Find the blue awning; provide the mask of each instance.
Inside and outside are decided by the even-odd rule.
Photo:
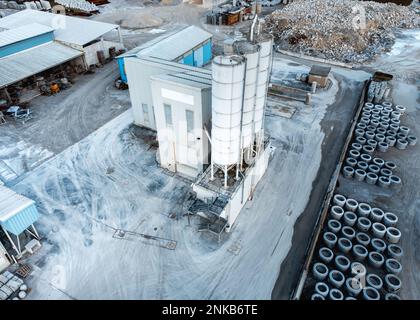
[[[40,216],[35,205],[33,204],[19,212],[7,220],[1,223],[2,227],[9,232],[17,236],[19,235],[37,221]]]

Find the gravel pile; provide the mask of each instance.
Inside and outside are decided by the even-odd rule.
[[[399,28],[420,28],[419,15],[413,7],[399,6],[393,3],[380,3],[369,1],[339,0],[296,0],[285,7],[274,12],[266,18],[265,30],[273,34],[280,49],[288,50],[343,62],[352,63],[360,63],[368,60],[378,53],[390,49],[395,40],[393,31]]]

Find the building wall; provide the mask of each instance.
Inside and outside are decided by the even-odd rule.
[[[10,264],[6,256],[6,250],[2,244],[0,242],[0,272],[1,272],[9,266]]]
[[[191,177],[196,177],[203,169],[208,162],[209,158],[209,142],[201,127],[203,123],[209,126],[210,122],[207,109],[211,95],[211,89],[189,88],[157,79],[152,79],[152,87],[153,101],[159,146],[159,155],[161,166],[173,172],[178,172]],[[193,115],[194,129],[188,133],[186,114],[187,110],[192,111]],[[171,106],[172,125],[167,124],[165,115],[164,104]]]
[[[0,48],[0,58],[28,49],[34,47],[38,46],[42,44],[50,42],[54,40],[54,36],[53,32],[49,32],[38,36],[23,40],[12,44],[4,46]]]
[[[117,51],[123,48],[123,47],[120,43],[116,42],[108,41],[100,41],[99,39],[99,41],[92,44],[88,46],[83,47],[82,49],[85,53],[85,58],[87,66],[94,65],[98,63],[99,63],[99,58],[98,60],[97,52],[102,50],[104,53],[105,58],[109,58],[110,57],[109,52],[110,47],[115,47]]]

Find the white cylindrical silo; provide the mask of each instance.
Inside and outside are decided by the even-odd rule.
[[[243,101],[244,82],[245,72],[245,61],[244,57],[234,55],[229,56],[218,56],[213,59],[212,68],[212,134],[212,162],[217,165],[224,166],[235,164],[238,162],[240,150],[240,133],[241,113]]]
[[[257,84],[258,64],[259,60],[260,48],[259,44],[252,44],[249,42],[244,40],[235,42],[234,47],[236,53],[246,58],[246,63],[244,97],[242,119],[241,140],[242,138],[241,147],[243,148],[247,148],[253,143],[253,121],[255,105]]]
[[[273,40],[271,35],[267,35],[259,35],[257,41],[261,47],[260,52],[258,72],[257,79],[257,87],[255,108],[254,117],[254,123],[255,127],[254,131],[257,135],[262,129],[264,113],[264,109],[266,101],[266,94],[268,87],[269,77],[271,70],[271,60]]]

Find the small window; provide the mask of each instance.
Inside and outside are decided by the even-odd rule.
[[[189,110],[186,110],[186,114],[187,130],[188,133],[192,133],[194,129],[194,112]]]
[[[167,104],[164,104],[164,110],[166,125],[168,126],[172,126],[172,114],[171,105]]]
[[[149,123],[150,122],[149,115],[148,105],[143,103],[142,102],[142,106],[144,121],[145,123]]]

